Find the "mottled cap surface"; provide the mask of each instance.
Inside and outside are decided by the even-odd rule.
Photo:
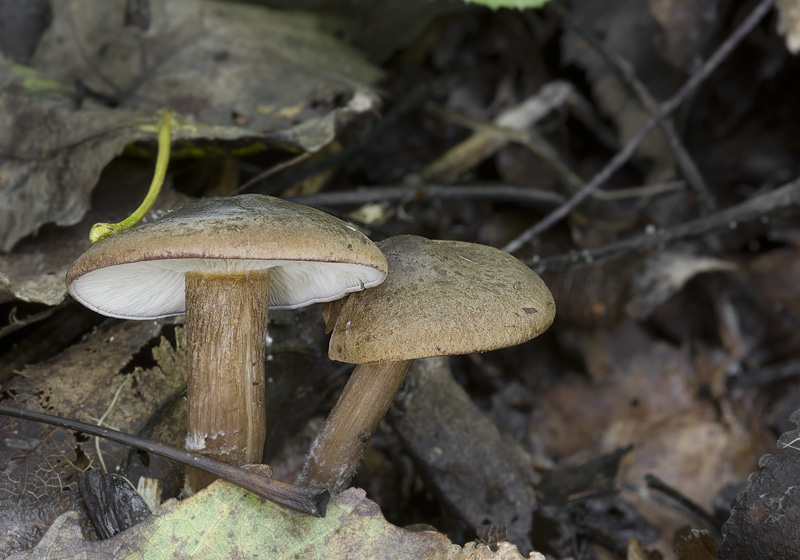
[[[555,306],[551,293],[540,277],[514,257],[495,248],[466,242],[429,240],[421,237],[407,235],[390,238],[377,244],[386,256],[390,273],[383,284],[373,289],[351,295],[331,308],[340,306],[330,341],[329,356],[336,360],[351,363],[374,363],[487,351],[516,345],[536,337],[549,327],[555,317]]]
[[[74,262],[67,274],[66,281],[69,292],[78,301],[97,312],[114,317],[138,319],[163,317],[185,313],[184,276],[187,271],[219,272],[270,269],[270,305],[280,308],[296,308],[313,303],[331,301],[352,292],[380,284],[386,276],[387,263],[379,249],[363,234],[343,221],[315,209],[264,195],[250,194],[223,199],[204,201],[183,206],[149,223],[142,223],[133,228],[98,242]]]

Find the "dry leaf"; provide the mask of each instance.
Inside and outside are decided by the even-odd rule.
[[[633,448],[623,462],[620,476],[624,489],[620,498],[634,506],[643,518],[670,538],[647,544],[667,554],[671,549],[671,534],[675,530],[694,521],[683,513],[650,498],[643,479],[645,474],[652,473],[703,507],[709,507],[714,496],[728,483],[742,480],[752,468],[752,438],[740,419],[730,416],[721,417],[717,405],[701,395],[699,378],[687,349],[679,349],[652,339],[640,326],[624,324],[610,331],[597,330],[562,338],[562,345],[583,349],[588,376],[569,376],[562,382],[534,394],[530,433],[541,441],[544,454],[566,458],[578,458],[611,451],[632,444]]]
[[[201,123],[225,126],[238,125],[263,133],[289,129],[296,124],[323,117],[350,100],[356,87],[374,82],[381,76],[358,52],[321,30],[316,16],[310,13],[269,10],[261,6],[200,0],[173,0],[151,3],[151,25],[147,32],[124,25],[125,0],[70,0],[53,4],[53,19],[30,64],[52,78],[68,83],[80,79],[93,90],[115,98],[123,108],[149,112],[168,107],[181,114],[192,115]]]
[[[74,419],[94,424],[106,413],[104,424],[126,433],[135,433],[147,420],[151,412],[165,397],[185,383],[185,360],[182,329],[177,329],[178,350],[162,337],[159,344],[159,335],[168,320],[135,322],[113,322],[98,329],[84,342],[77,344],[48,362],[28,367],[6,385],[3,404]],[[0,416],[0,433],[16,435],[0,441],[0,505],[10,507],[29,507],[50,496],[75,489],[78,477],[90,467],[100,468],[101,464],[95,448],[95,439],[50,426]],[[113,472],[126,460],[128,448],[106,441],[100,441],[100,447],[107,470]],[[138,360],[156,361],[146,369],[131,365]]]
[[[363,489],[350,489],[332,499],[328,505],[326,517],[321,519],[293,512],[269,502],[226,482],[218,480],[206,489],[181,502],[170,500],[142,523],[105,541],[88,541],[81,536],[74,514],[68,513],[61,516],[33,550],[13,555],[9,559],[30,559],[64,557],[114,558],[120,560],[139,558],[201,558],[205,560],[258,558],[283,559],[325,559],[384,558],[388,560],[420,559],[448,549],[451,543],[444,535],[431,531],[410,531],[395,527],[386,522],[377,505],[366,498]]]
[[[737,270],[735,263],[715,258],[674,251],[661,251],[648,254],[632,253],[616,259],[595,264],[575,267],[560,271],[542,273],[543,278],[552,289],[560,318],[584,327],[599,327],[614,326],[627,318],[641,320],[648,318],[656,308],[683,289],[687,282],[698,275],[710,272]]]
[[[8,251],[17,241],[47,223],[73,225],[83,218],[90,194],[103,167],[129,143],[153,138],[156,110],[167,107],[184,116],[172,138],[188,140],[207,139],[238,141],[251,151],[268,147],[314,152],[332,141],[341,126],[376,109],[377,97],[360,86],[375,82],[381,74],[352,49],[321,31],[313,15],[271,11],[261,7],[199,0],[173,0],[152,4],[152,25],[146,33],[134,26],[124,26],[125,1],[72,0],[54,3],[52,21],[30,62],[35,69],[0,63],[0,113],[12,119],[0,128],[0,186],[0,251]],[[79,82],[91,91],[115,100],[115,109],[81,98],[72,84]],[[188,145],[189,154],[205,153],[204,148]]]

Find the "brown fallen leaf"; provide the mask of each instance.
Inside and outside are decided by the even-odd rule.
[[[643,479],[645,474],[654,474],[704,508],[709,508],[713,498],[725,484],[743,480],[752,467],[752,438],[742,421],[730,415],[721,415],[715,403],[702,396],[697,375],[688,352],[651,339],[639,326],[622,324],[614,330],[585,332],[567,339],[562,332],[562,344],[583,349],[588,376],[569,376],[563,381],[535,394],[530,433],[541,441],[544,453],[570,461],[633,444],[633,449],[624,460],[621,469],[622,499],[633,506],[647,522],[661,530],[661,542],[647,544],[665,554],[671,550],[673,531],[697,521],[682,511],[667,507],[651,498]]]
[[[324,117],[350,100],[356,87],[376,82],[382,74],[358,52],[321,29],[317,16],[309,12],[271,10],[261,6],[200,0],[170,0],[151,4],[151,26],[147,32],[123,24],[125,1],[70,0],[53,6],[53,20],[38,46],[30,64],[52,78],[69,84],[81,79],[88,88],[114,98],[122,108],[148,112],[167,107],[179,113],[192,116],[200,123],[221,126],[237,125],[262,133],[283,131],[284,137],[294,125]]]
[[[608,261],[551,272],[543,272],[542,277],[552,289],[559,313],[559,318],[584,327],[603,327],[616,325],[627,318],[641,320],[648,318],[658,307],[683,289],[687,282],[699,275],[711,272],[736,270],[736,264],[725,260],[675,251],[660,251],[647,254],[633,253]]]
[[[768,312],[764,314],[769,321],[767,325],[768,329],[763,333],[764,345],[769,344],[773,355],[767,358],[792,359],[797,356],[797,349],[800,345],[800,332],[796,327],[796,318],[800,316],[800,252],[796,247],[789,246],[765,252],[752,260],[749,264],[747,272],[752,291],[760,296],[767,305],[762,306]],[[768,308],[771,303],[772,309]]]

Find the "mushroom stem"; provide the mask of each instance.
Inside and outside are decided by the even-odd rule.
[[[266,433],[265,388],[264,362],[265,356],[265,339],[267,331],[270,274],[268,270],[217,273],[189,272],[185,273],[187,350],[188,356],[187,417],[188,431],[186,443],[187,449],[237,466],[261,461]],[[202,471],[189,468],[186,474],[188,488],[195,492],[210,484],[215,479]]]
[[[353,372],[338,401],[326,420],[325,424],[312,445],[302,473],[299,479],[300,484],[325,488],[333,495],[338,494],[348,486],[357,468],[364,450],[370,438],[387,412],[397,392],[405,379],[414,360],[358,365]]]

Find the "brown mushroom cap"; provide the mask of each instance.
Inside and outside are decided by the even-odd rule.
[[[335,360],[357,364],[395,361],[487,351],[516,345],[536,337],[549,327],[555,317],[555,306],[551,293],[540,277],[514,257],[495,248],[466,242],[429,240],[418,236],[405,235],[390,238],[377,244],[386,256],[389,267],[388,279],[379,287],[351,295],[342,301],[329,346],[329,356]]]
[[[380,284],[386,276],[387,266],[383,255],[367,237],[341,220],[312,208],[263,195],[249,194],[224,199],[204,201],[184,206],[149,223],[145,223],[98,242],[74,262],[67,274],[66,283],[72,296],[86,306],[100,313],[114,317],[139,319],[163,317],[185,313],[184,274],[189,271],[219,272],[270,269],[270,305],[279,308],[295,308],[318,302],[331,301],[349,293]]]

